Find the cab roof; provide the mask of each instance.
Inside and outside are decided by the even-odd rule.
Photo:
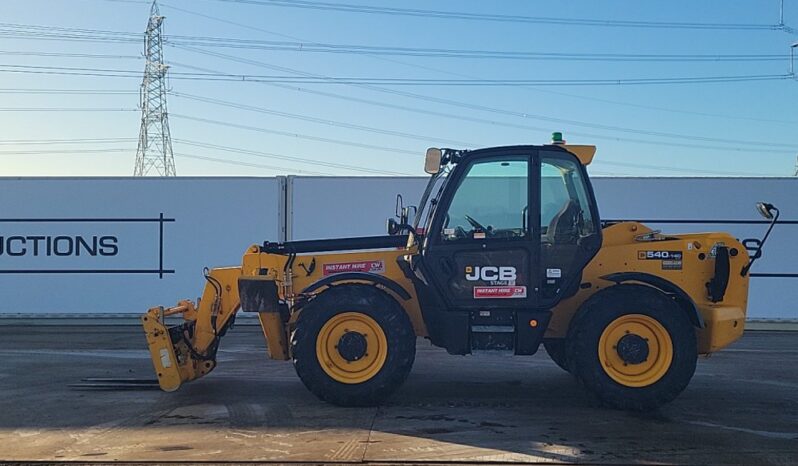
[[[596,146],[590,145],[554,144],[548,144],[544,145],[526,145],[504,146],[491,147],[472,150],[447,150],[442,163],[446,163],[450,161],[453,163],[458,163],[487,152],[495,153],[510,152],[527,152],[533,150],[543,150],[566,151],[577,157],[581,164],[588,165],[592,162],[596,151]]]

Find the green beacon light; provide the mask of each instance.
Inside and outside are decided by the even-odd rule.
[[[559,145],[564,145],[566,142],[563,138],[562,132],[553,132],[552,135],[552,144]]]

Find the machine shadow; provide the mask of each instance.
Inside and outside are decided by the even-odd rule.
[[[740,394],[740,385],[717,384],[712,377],[699,377],[678,400],[656,412],[642,415],[599,407],[571,376],[551,362],[543,349],[530,358],[498,353],[480,353],[468,356],[451,356],[422,339],[418,339],[416,363],[406,383],[380,407],[344,408],[322,402],[305,389],[290,363],[267,359],[258,327],[236,328],[226,339],[218,354],[220,363],[215,372],[172,393],[157,391],[74,391],[67,386],[85,377],[152,377],[152,369],[138,329],[103,328],[75,338],[59,329],[30,331],[22,335],[9,329],[0,349],[9,365],[0,371],[0,395],[6,400],[0,418],[0,439],[13,446],[14,459],[53,460],[66,451],[71,459],[102,459],[90,456],[125,451],[120,460],[208,460],[205,452],[218,451],[217,460],[309,461],[442,462],[719,463],[717,443],[733,443],[738,454],[726,462],[766,463],[764,454],[796,455],[790,440],[720,430],[689,421],[695,419],[712,421],[726,401],[753,395],[754,386],[746,384],[748,392]],[[792,405],[775,406],[777,399],[760,396],[762,405],[749,408],[757,412],[789,412]],[[735,369],[719,360],[710,372]]]

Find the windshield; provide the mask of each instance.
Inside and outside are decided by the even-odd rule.
[[[413,230],[411,233],[411,243],[416,234],[425,235],[424,231],[419,230],[419,225],[427,225],[429,217],[434,209],[433,207],[440,195],[450,172],[450,166],[443,166],[441,171],[436,174],[432,175],[427,185],[420,201],[413,225]]]

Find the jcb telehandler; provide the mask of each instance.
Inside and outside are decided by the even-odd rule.
[[[417,208],[397,206],[399,220],[388,220],[388,236],[266,243],[247,248],[240,266],[210,269],[202,297],[196,304],[186,300],[171,308],[153,307],[141,318],[161,389],[171,391],[214,370],[219,343],[239,311],[257,313],[272,359],[292,360],[298,375],[309,390],[322,399],[338,405],[369,405],[379,403],[404,382],[414,361],[418,335],[453,354],[464,355],[476,350],[502,350],[532,356],[542,343],[554,361],[577,378],[604,404],[625,409],[651,409],[673,400],[687,386],[696,368],[697,356],[717,351],[740,338],[745,324],[749,267],[761,252],[751,255],[739,241],[727,233],[663,234],[634,221],[602,224],[586,169],[595,154],[595,146],[566,145],[557,132],[551,145],[502,147],[474,150],[428,149],[424,170],[432,175]],[[759,211],[774,224],[779,212],[772,205],[759,203]],[[184,323],[167,328],[164,316],[182,315]]]

